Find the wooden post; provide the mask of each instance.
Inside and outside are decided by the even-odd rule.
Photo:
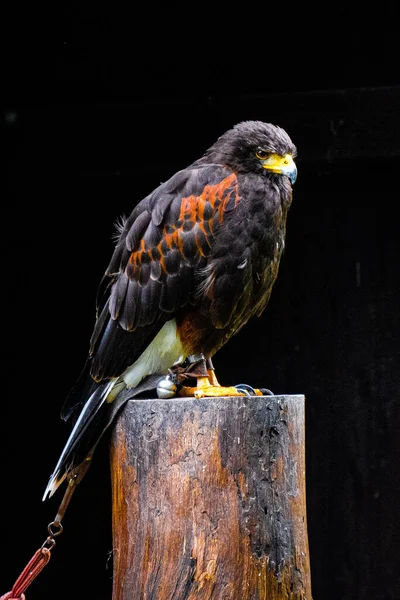
[[[112,457],[114,576],[113,600],[311,600],[311,590],[305,492],[304,396],[280,396],[155,400],[129,400],[118,419],[112,438]]]

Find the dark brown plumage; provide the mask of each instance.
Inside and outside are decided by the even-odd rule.
[[[110,405],[110,401],[125,387],[136,387],[148,375],[165,373],[177,363],[182,364],[194,354],[209,359],[254,315],[260,315],[268,302],[278,271],[280,258],[284,248],[287,214],[292,198],[292,184],[296,178],[295,147],[285,131],[273,125],[257,121],[241,122],[222,135],[203,157],[174,175],[139,203],[123,225],[112,257],[99,290],[97,318],[91,341],[89,356],[80,380],[63,407],[62,416],[77,418],[76,424],[53,474],[45,495],[53,493],[66,474],[70,475],[93,448],[102,433],[102,414]],[[214,376],[209,382],[209,396],[217,383]]]

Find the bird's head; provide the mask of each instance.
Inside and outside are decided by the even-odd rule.
[[[239,123],[222,135],[206,154],[210,158],[216,162],[221,162],[236,172],[269,173],[285,175],[289,178],[292,184],[296,181],[297,170],[294,160],[297,153],[296,148],[286,131],[279,127],[272,124],[259,121],[244,121]]]

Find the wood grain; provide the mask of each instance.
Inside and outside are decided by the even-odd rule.
[[[112,457],[114,575],[113,600],[229,600],[287,599],[312,600],[306,514],[304,433],[304,396],[291,396],[153,400],[130,400],[120,416],[113,434]]]

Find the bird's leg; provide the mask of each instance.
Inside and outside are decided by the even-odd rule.
[[[239,392],[244,392],[240,395],[245,395],[250,396],[255,395],[259,396],[268,395],[275,395],[269,389],[265,388],[259,388],[261,389],[254,388],[246,384],[238,384],[233,387]],[[212,386],[218,386],[223,387],[219,383],[215,374],[215,369],[212,362],[211,357],[206,360],[207,371],[209,380]]]
[[[211,358],[207,358],[209,359],[206,359],[206,365],[208,377],[209,381],[211,385],[216,387],[220,386],[220,385],[217,378],[215,374],[215,369],[212,362]]]
[[[260,390],[253,390],[253,394],[249,394],[248,385],[246,389],[242,389],[239,385],[238,387],[232,386],[221,386],[218,381],[216,376],[214,367],[210,358],[206,359],[202,355],[201,361],[205,361],[206,370],[207,374],[196,376],[197,382],[196,387],[181,386],[178,396],[193,396],[197,398],[208,397],[238,396],[253,395],[263,395]],[[192,357],[188,357],[189,363],[193,362]],[[199,360],[199,359],[196,355],[196,359]]]

